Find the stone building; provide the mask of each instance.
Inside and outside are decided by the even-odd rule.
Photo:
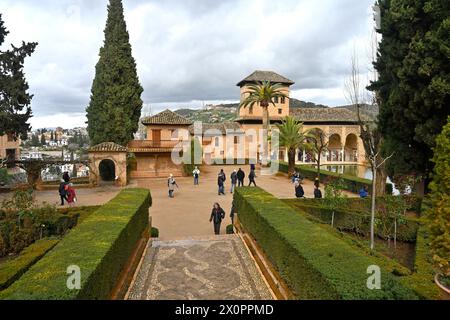
[[[13,135],[10,134],[6,135],[0,136],[0,160],[15,161],[20,159],[20,139],[15,140]],[[12,163],[11,166],[15,166]]]
[[[179,158],[174,162],[174,156],[182,156],[190,145],[187,140],[195,136],[202,145],[203,159],[207,164],[228,159],[235,160],[260,159],[259,148],[262,144],[263,112],[259,105],[238,110],[237,121],[220,123],[195,123],[172,111],[166,110],[156,115],[144,118],[141,122],[145,126],[147,139],[143,140],[133,140],[126,147],[108,143],[91,148],[90,153],[92,180],[99,181],[104,178],[111,178],[111,174],[106,174],[114,168],[114,176],[120,185],[126,184],[127,178],[143,178],[166,177],[170,174],[177,176],[183,175],[183,168]],[[280,84],[287,98],[277,100],[268,108],[271,127],[281,122],[286,116],[292,116],[304,124],[304,130],[315,129],[322,131],[328,144],[328,149],[321,156],[322,164],[365,164],[366,159],[355,112],[345,108],[290,108],[290,88],[294,82],[272,71],[256,71],[237,84],[240,88],[241,102],[246,98],[249,85],[264,81]],[[304,150],[297,150],[296,163],[307,164],[313,162],[313,156]],[[287,152],[281,148],[278,152],[270,152],[272,160],[287,160]],[[128,177],[127,173],[127,154],[134,156],[132,161],[128,159]],[[102,178],[102,170],[106,172]]]

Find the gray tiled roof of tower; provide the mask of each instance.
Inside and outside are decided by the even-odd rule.
[[[90,152],[127,152],[127,148],[113,142],[105,142],[94,146],[89,149]]]
[[[272,71],[262,71],[258,70],[256,71],[255,71],[250,75],[238,83],[237,86],[242,86],[246,84],[247,83],[258,82],[269,81],[273,83],[278,83],[282,84],[291,85],[295,84],[295,82],[291,80]]]
[[[143,119],[142,120],[142,124],[147,125],[191,125],[192,123],[193,122],[180,115],[170,110],[166,110],[153,116],[147,117]]]

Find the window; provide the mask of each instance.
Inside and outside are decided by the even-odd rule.
[[[238,136],[234,136],[234,144],[238,144],[239,143],[239,139]]]
[[[252,115],[253,113],[253,106],[250,106],[249,109],[249,114]]]
[[[280,116],[283,112],[283,109],[279,108],[278,110],[278,114],[280,114]]]
[[[283,97],[281,99],[281,104],[285,104],[286,103],[286,99],[287,98]]]
[[[274,97],[274,103],[277,103],[275,104],[279,103],[279,98],[278,97]]]

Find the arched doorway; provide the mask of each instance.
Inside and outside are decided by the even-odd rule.
[[[348,162],[358,162],[358,152],[357,154],[358,149],[358,145],[357,136],[354,134],[349,134],[346,139],[345,146],[345,161]]]
[[[343,154],[341,138],[339,134],[334,134],[330,136],[329,141],[328,147],[329,151],[328,161],[331,162],[341,162],[343,158]]]
[[[111,181],[115,181],[116,175],[115,162],[109,159],[105,159],[100,162],[99,167],[99,171],[102,181],[110,182]]]

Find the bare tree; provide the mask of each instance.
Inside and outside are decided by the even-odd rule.
[[[317,166],[317,178],[320,184],[320,175],[321,161],[322,153],[328,149],[329,140],[323,131],[319,129],[310,129],[307,134],[307,138],[310,142],[307,145],[309,151],[312,151],[313,158]]]
[[[375,219],[376,197],[384,194],[387,176],[385,172],[384,165],[387,160],[393,156],[393,154],[383,159],[381,154],[382,136],[377,127],[376,122],[368,117],[361,114],[361,107],[369,102],[366,86],[362,84],[360,77],[359,66],[355,53],[351,56],[351,74],[345,83],[345,94],[347,99],[356,109],[358,124],[360,128],[360,138],[362,139],[367,159],[370,165],[373,177],[372,182],[371,202],[370,248],[374,250],[374,229]],[[377,100],[374,95],[372,105],[376,106]],[[377,176],[380,172],[380,177]],[[381,184],[382,188],[379,186]]]

